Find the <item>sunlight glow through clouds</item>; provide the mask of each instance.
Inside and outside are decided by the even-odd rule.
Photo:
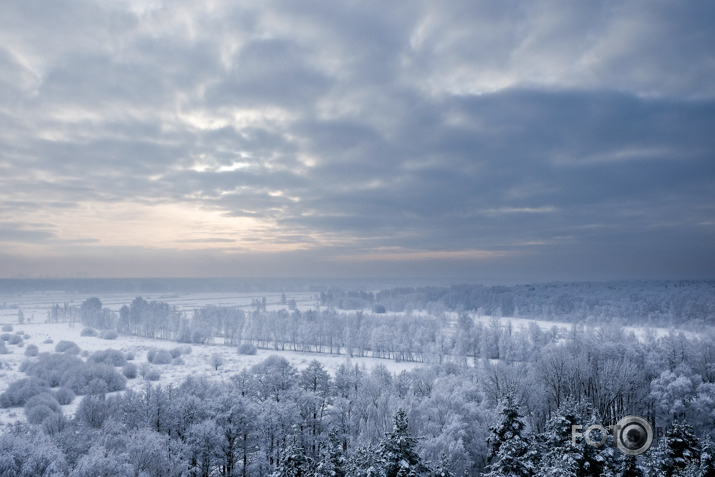
[[[97,240],[98,246],[191,250],[225,248],[226,243],[212,239],[219,238],[229,240],[238,247],[244,246],[254,250],[269,251],[287,250],[292,248],[284,245],[274,245],[270,239],[277,233],[275,227],[269,223],[250,217],[228,217],[218,210],[208,210],[177,204],[164,204],[148,205],[129,202],[112,204],[98,203],[84,204],[67,214],[54,216],[58,238],[69,240],[92,238]],[[244,239],[254,239],[258,237],[267,239],[258,242]]]

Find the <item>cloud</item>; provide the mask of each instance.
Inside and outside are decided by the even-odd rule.
[[[48,230],[38,229],[14,228],[8,228],[0,225],[0,242],[13,242],[34,243],[46,241],[55,237],[54,233]]]
[[[531,2],[454,2],[438,6],[430,2],[330,4],[308,1],[272,1],[251,5],[232,2],[35,1],[3,1],[0,16],[0,221],[13,224],[46,223],[48,227],[8,227],[0,232],[0,242],[45,245],[31,254],[83,257],[71,244],[85,244],[95,264],[107,253],[127,253],[141,269],[147,250],[182,261],[182,252],[203,250],[213,258],[193,273],[219,273],[221,256],[257,252],[250,266],[285,261],[295,267],[321,256],[327,273],[365,273],[364,261],[397,264],[400,273],[468,271],[468,264],[532,273],[555,264],[571,273],[597,265],[621,275],[624,257],[636,257],[633,274],[686,274],[712,262],[714,209],[715,91],[713,84],[711,5],[673,5],[637,0],[575,4],[546,0]],[[679,247],[680,264],[662,256],[667,247]]]

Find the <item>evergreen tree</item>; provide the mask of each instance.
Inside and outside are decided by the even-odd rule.
[[[294,435],[292,441],[285,450],[281,461],[276,470],[271,477],[298,477],[311,475],[312,462],[306,455],[304,447],[300,443]]]
[[[700,469],[702,477],[715,477],[715,447],[710,436],[706,435],[702,440],[701,444],[700,459]]]
[[[668,477],[677,471],[686,469],[690,463],[699,458],[699,451],[698,440],[694,434],[692,426],[683,422],[675,421],[666,433],[669,456],[672,461],[673,467],[673,471],[667,474]]]
[[[572,426],[582,424],[581,414],[576,403],[567,399],[547,423],[543,439],[544,452],[537,475],[548,475],[552,477],[575,477],[580,476],[584,461],[584,449],[585,443],[582,439],[574,444],[572,442]]]
[[[338,433],[335,429],[331,429],[328,436],[328,442],[322,449],[320,455],[320,461],[317,466],[316,470],[315,477],[345,477],[345,459]]]
[[[659,439],[657,445],[653,446],[645,455],[645,462],[644,466],[645,474],[650,477],[672,475],[673,463],[669,456],[669,450],[666,437]]]
[[[628,455],[623,454],[621,459],[617,470],[615,474],[616,477],[643,477],[643,473],[641,469],[638,465],[636,456]]]
[[[605,440],[602,445],[598,447],[589,445],[586,441],[581,448],[583,452],[583,458],[579,475],[585,477],[603,477],[613,475],[617,473],[616,458],[616,454],[613,436],[608,432],[603,436],[598,436],[596,431],[592,431],[591,440],[598,443],[604,436]],[[584,433],[592,425],[601,424],[601,420],[596,412],[584,427]]]
[[[377,449],[372,446],[364,446],[357,449],[357,450],[346,463],[346,475],[353,477],[385,477],[384,467],[378,455]]]
[[[664,437],[660,439],[657,446],[649,451],[646,460],[647,475],[663,477],[681,477],[699,472],[700,462],[703,456],[699,451],[698,441],[691,426],[683,422],[674,421]]]
[[[407,416],[404,410],[399,409],[395,415],[393,421],[393,432],[388,435],[381,443],[379,451],[380,460],[384,469],[384,474],[386,477],[419,476],[428,475],[428,468],[422,463],[420,458],[415,449],[417,443],[417,439],[409,435],[408,428],[408,421]]]
[[[522,435],[525,426],[520,415],[513,395],[509,394],[505,398],[499,422],[491,428],[492,435],[487,439],[491,447],[490,457],[492,461],[488,468],[488,477],[500,477],[504,476],[525,477],[534,475],[534,461],[536,457],[536,450],[532,443],[528,442]]]

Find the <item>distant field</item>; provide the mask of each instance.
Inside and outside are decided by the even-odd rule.
[[[62,306],[65,302],[71,306],[80,306],[87,298],[96,297],[100,299],[104,308],[117,312],[124,305],[129,305],[138,295],[148,301],[161,301],[175,306],[181,311],[190,311],[207,305],[226,306],[236,306],[246,308],[251,306],[252,300],[265,298],[269,309],[286,306],[281,304],[282,293],[271,292],[267,293],[230,293],[226,292],[178,293],[163,294],[159,293],[144,294],[130,293],[101,293],[95,294],[59,292],[31,292],[18,294],[0,294],[0,324],[9,323],[17,323],[18,311],[22,310],[27,322],[45,322],[49,309],[55,304]],[[294,299],[300,308],[309,308],[315,305],[316,299],[315,294],[308,292],[296,292],[285,295],[287,299]]]

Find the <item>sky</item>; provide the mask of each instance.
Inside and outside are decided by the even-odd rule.
[[[563,1],[377,1],[3,0],[0,4],[0,277],[296,277],[407,276],[504,277],[528,280],[671,278],[715,278],[715,3],[683,0]]]

